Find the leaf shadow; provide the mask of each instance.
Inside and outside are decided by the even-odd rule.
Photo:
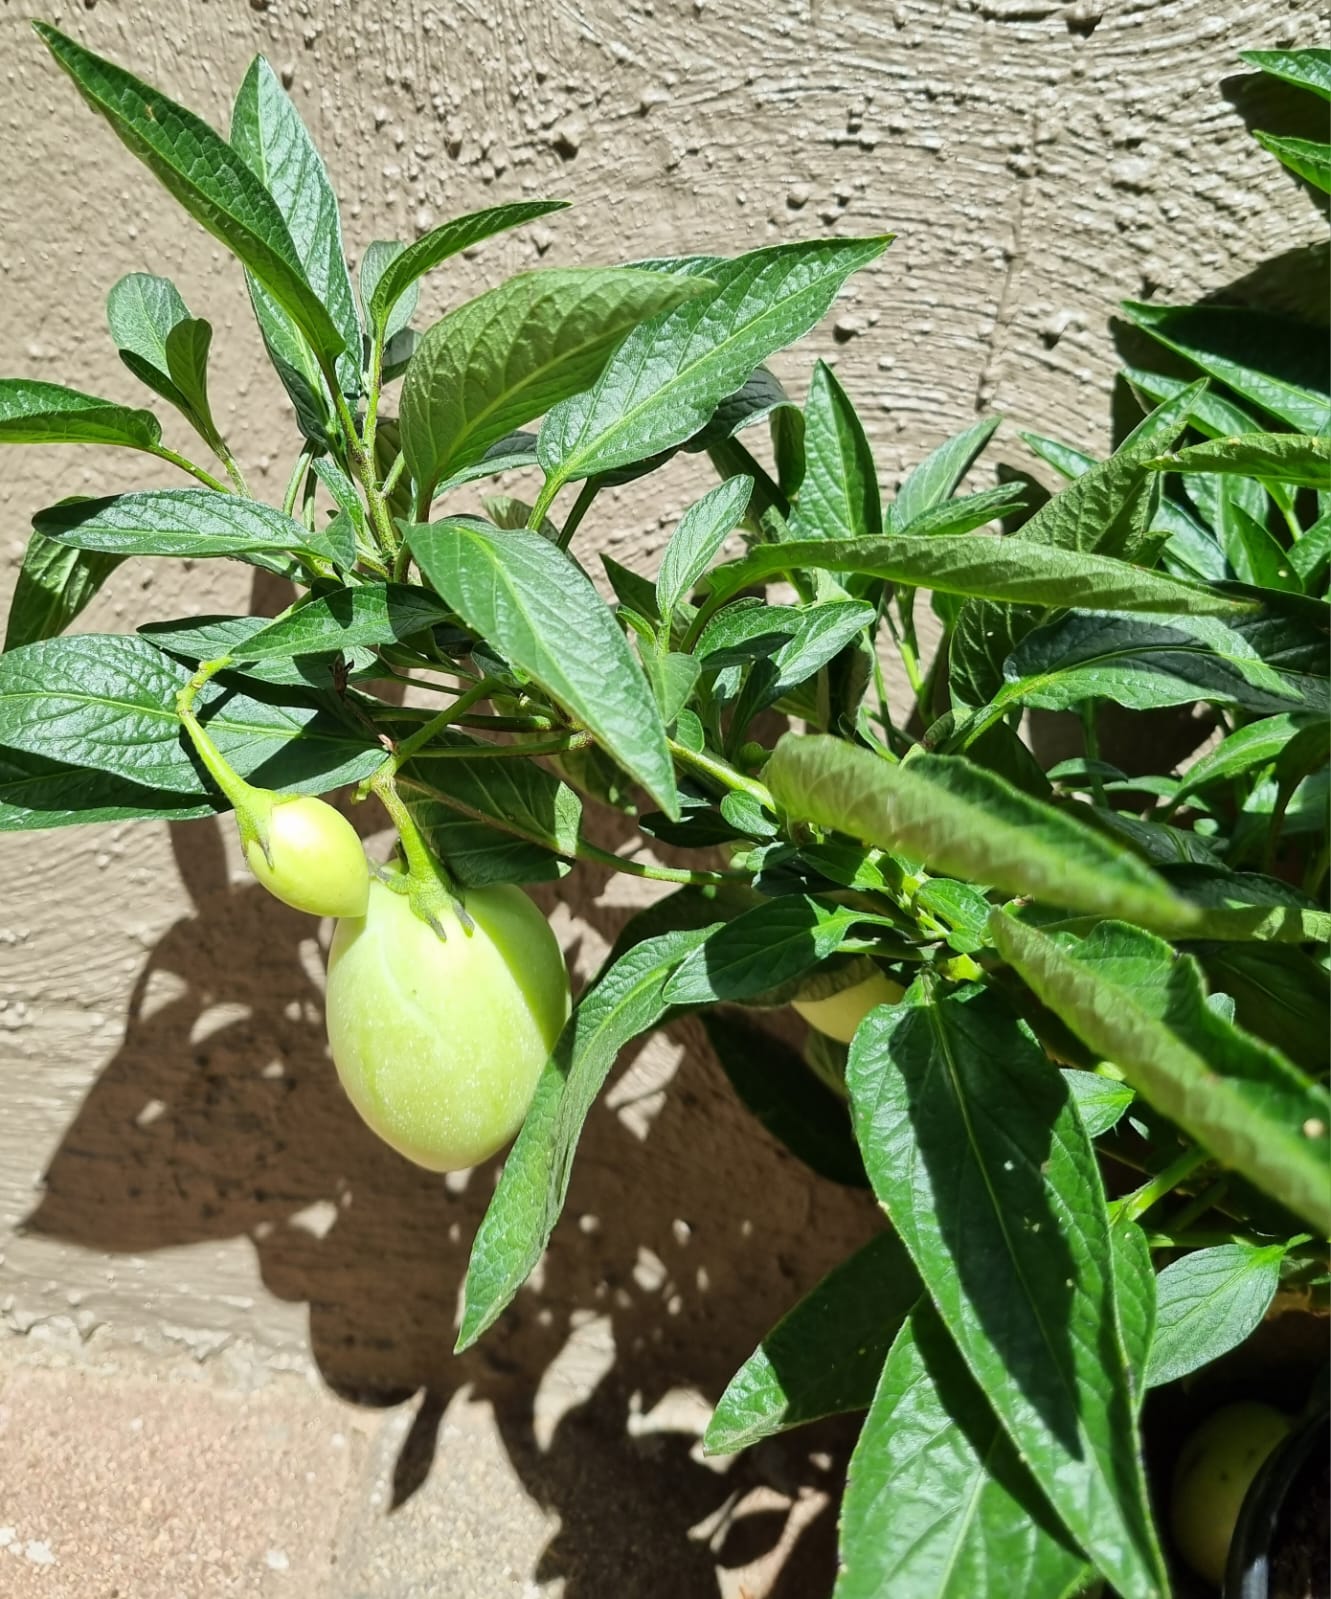
[[[409,1166],[363,1128],[341,1091],[325,1051],[316,924],[273,901],[256,885],[229,886],[218,820],[171,827],[182,878],[194,903],[149,953],[129,995],[125,1033],[63,1135],[24,1230],[116,1257],[244,1237],[253,1247],[264,1286],[280,1299],[308,1306],[308,1352],[330,1390],[372,1410],[416,1402],[415,1419],[385,1473],[382,1510],[361,1510],[343,1553],[348,1581],[387,1530],[385,1518],[417,1499],[447,1503],[451,1448],[443,1418],[455,1395],[488,1403],[521,1488],[559,1521],[540,1562],[539,1580],[563,1577],[567,1599],[631,1591],[647,1599],[710,1591],[719,1563],[782,1555],[789,1571],[770,1592],[791,1599],[830,1588],[835,1556],[831,1500],[856,1428],[808,1433],[740,1458],[722,1473],[700,1459],[701,1419],[637,1431],[629,1423],[694,1392],[701,1416],[770,1325],[827,1269],[876,1227],[871,1201],[812,1175],[747,1119],[693,1024],[676,1024],[663,1040],[633,1051],[588,1121],[563,1221],[538,1273],[486,1340],[460,1358],[450,1352],[469,1246],[497,1177],[498,1163],[444,1179]],[[589,1318],[603,1322],[614,1358],[587,1376],[571,1405],[552,1416],[545,1378]],[[574,906],[567,882],[532,891],[547,912],[563,903],[587,925],[583,937],[610,941],[632,910],[605,893],[610,876],[585,870]],[[191,1277],[178,1313],[198,1325],[214,1314],[207,1278]]]

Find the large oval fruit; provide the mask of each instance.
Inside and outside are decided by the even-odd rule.
[[[846,1045],[852,1042],[859,1023],[868,1012],[883,1003],[895,1003],[901,999],[904,989],[875,968],[868,976],[834,992],[807,997],[801,995],[792,1001],[792,1006],[812,1028]]]
[[[267,833],[268,855],[256,837],[249,837],[244,845],[247,861],[259,882],[283,903],[315,916],[359,917],[365,913],[370,883],[369,869],[361,841],[348,820],[333,807],[315,796],[278,797],[262,821]]]
[[[1224,1575],[1228,1552],[1243,1499],[1263,1463],[1290,1430],[1286,1415],[1270,1406],[1250,1401],[1230,1404],[1215,1410],[1191,1435],[1183,1446],[1175,1469],[1171,1507],[1171,1529],[1180,1553],[1196,1572],[1219,1586]]]
[[[530,1104],[536,1081],[569,1012],[569,987],[562,953],[546,921],[529,897],[513,886],[471,889],[464,902],[475,927],[468,931],[451,910],[444,912],[445,940],[414,914],[406,897],[372,881],[365,917],[340,921],[330,949],[326,1001],[328,1036],[339,1076],[354,1106],[373,1131],[410,1160],[433,1171],[451,1171],[473,1166],[499,1150],[517,1131]]]

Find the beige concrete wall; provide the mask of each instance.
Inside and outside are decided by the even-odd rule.
[[[257,50],[283,74],[327,156],[353,255],[374,237],[410,237],[451,213],[530,194],[569,196],[577,209],[486,246],[425,285],[423,317],[519,268],[891,230],[899,241],[780,370],[799,388],[815,354],[833,359],[872,430],[884,482],[983,409],[1011,417],[1000,455],[1019,459],[1016,424],[1103,448],[1115,358],[1106,318],[1119,297],[1179,298],[1222,287],[1319,232],[1307,199],[1254,147],[1225,89],[1241,48],[1310,40],[1320,8],[1252,0],[585,0],[495,0],[483,7],[425,0],[87,0],[50,7],[55,21],[225,126],[230,92]],[[259,1373],[289,1366],[351,1391],[431,1386],[494,1401],[509,1455],[538,1499],[559,1504],[567,1463],[549,1439],[561,1386],[580,1396],[574,1422],[615,1432],[677,1385],[712,1395],[774,1316],[873,1220],[862,1200],[808,1178],[746,1122],[690,1027],[648,1044],[590,1121],[564,1226],[538,1283],[483,1350],[456,1364],[447,1354],[460,1272],[494,1172],[443,1182],[412,1170],[368,1138],[338,1095],[323,1054],[316,930],[249,884],[224,827],[121,826],[0,839],[0,1329],[82,1357],[129,1342]],[[290,438],[282,391],[265,368],[236,265],[189,223],[82,103],[9,7],[0,19],[5,139],[0,147],[0,369],[139,400],[104,331],[104,294],[128,270],[164,271],[215,325],[214,409],[261,493],[280,496]],[[166,480],[127,452],[8,451],[0,479],[0,599],[6,599],[32,513],[59,496]],[[238,564],[125,565],[80,626],[127,630],[141,620],[273,603]],[[696,463],[594,508],[583,537],[630,561],[650,554],[700,480]],[[621,881],[588,871],[546,898],[583,977],[592,970],[635,895]],[[725,1496],[675,1445],[636,1453],[629,1477],[644,1506],[685,1499],[664,1518],[680,1536]],[[806,1458],[790,1492],[818,1485]]]

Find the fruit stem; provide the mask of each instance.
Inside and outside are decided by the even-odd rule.
[[[428,847],[407,806],[397,791],[392,760],[384,764],[370,781],[370,787],[386,810],[397,832],[408,869],[405,880],[390,881],[389,886],[407,895],[413,912],[430,926],[442,942],[448,939],[442,913],[451,909],[469,933],[475,926],[466,910],[457,886],[442,863]]]

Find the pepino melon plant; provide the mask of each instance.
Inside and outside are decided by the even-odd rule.
[[[38,35],[89,105],[238,263],[297,424],[282,503],[259,501],[213,418],[207,369],[212,333],[166,278],[140,271],[109,287],[109,332],[155,410],[19,377],[0,381],[0,443],[118,445],[172,464],[183,483],[38,508],[0,652],[0,828],[235,814],[246,857],[265,888],[309,914],[334,916],[327,1009],[333,1059],[357,1111],[404,1156],[437,1171],[475,1164],[516,1138],[471,1252],[457,1347],[481,1339],[523,1287],[559,1218],[582,1125],[624,1044],[695,1011],[737,1093],[821,1178],[871,1189],[883,1230],[768,1331],[720,1399],[705,1444],[723,1453],[832,1412],[865,1412],[842,1509],[837,1599],[1168,1595],[1188,1560],[1215,1579],[1224,1563],[1197,1459],[1167,1544],[1167,1476],[1150,1444],[1152,1400],[1246,1343],[1279,1295],[1324,1309],[1331,1210],[1328,1073],[1328,571],[1331,481],[1325,335],[1245,310],[1129,305],[1125,313],[1162,357],[1125,373],[1141,420],[1106,460],[1026,434],[1053,495],[1022,470],[982,486],[994,416],[940,445],[887,496],[851,396],[819,363],[800,402],[763,364],[814,326],[889,238],[798,240],[744,253],[519,273],[416,330],[418,280],[490,235],[534,221],[562,203],[526,199],[450,220],[410,244],[366,240],[352,281],[334,191],[293,104],[261,58],[240,85],[226,134],[48,25]],[[134,634],[66,632],[118,563],[142,557],[239,560],[288,580],[294,598],[278,616],[144,617]],[[663,884],[571,1011],[562,955],[522,885],[563,878],[583,860]],[[603,487],[647,475],[682,451],[698,466],[698,488],[653,573],[588,560],[577,531]],[[382,806],[399,840],[392,860],[371,863],[329,792]],[[1253,61],[1307,91],[1331,96],[1326,52],[1286,50]],[[1327,150],[1273,142],[1301,180],[1326,187]],[[632,820],[636,843],[616,854],[594,842],[604,806]],[[465,509],[488,478],[527,472],[531,493]],[[163,406],[197,435],[202,461],[163,442]],[[768,1024],[788,1004],[809,1029],[802,1055]],[[912,703],[890,704],[882,660],[899,654]]]

